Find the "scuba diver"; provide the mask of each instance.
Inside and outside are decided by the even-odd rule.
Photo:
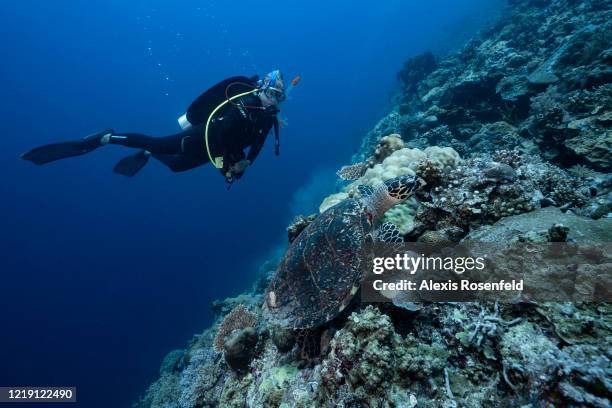
[[[240,178],[258,155],[270,130],[274,127],[275,139],[275,154],[279,155],[279,122],[277,115],[280,111],[278,107],[299,80],[299,76],[294,79],[287,91],[280,70],[269,72],[262,81],[256,76],[250,78],[239,76],[229,78],[213,86],[195,100],[178,120],[183,131],[174,135],[156,137],[135,133],[117,133],[111,129],[92,134],[80,140],[50,144],[35,148],[20,157],[39,165],[61,159],[82,155],[109,144],[121,145],[142,150],[120,160],[114,168],[115,173],[131,177],[144,167],[151,156],[160,161],[174,172],[189,170],[210,162],[219,169],[230,186],[233,181]],[[244,151],[248,146],[250,151],[245,155]]]

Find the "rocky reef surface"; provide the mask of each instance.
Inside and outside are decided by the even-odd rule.
[[[428,184],[412,199],[387,211],[384,219],[397,225],[405,241],[444,244],[473,240],[502,243],[527,242],[612,243],[612,1],[600,0],[511,0],[506,16],[456,53],[442,58],[427,53],[407,60],[397,77],[402,84],[395,108],[366,135],[353,163],[340,169],[339,176],[348,182],[321,202],[320,213],[361,191],[359,186],[373,186],[403,174],[418,175]],[[184,350],[172,350],[162,362],[159,377],[133,406],[158,408],[243,407],[612,407],[612,304],[608,303],[564,302],[365,303],[356,296],[351,306],[330,322],[315,328],[294,330],[273,326],[263,317],[262,306],[268,282],[279,260],[270,260],[250,292],[212,304],[217,317],[215,324],[191,340]],[[319,214],[298,214],[288,229],[288,242],[292,242]],[[600,272],[600,290],[610,290],[610,267]]]
[[[440,145],[453,147],[462,156],[472,151],[491,152],[500,149],[518,149],[526,153],[538,154],[547,160],[565,166],[581,165],[593,170],[609,171],[612,165],[610,120],[612,64],[612,21],[609,1],[544,1],[510,1],[512,11],[495,26],[467,44],[458,53],[439,60],[428,54],[418,56],[406,62],[404,68],[398,75],[404,89],[398,99],[398,108],[381,120],[364,141],[360,154],[364,158],[372,153],[381,136],[397,132],[413,147]]]

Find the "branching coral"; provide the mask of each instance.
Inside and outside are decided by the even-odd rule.
[[[492,314],[484,305],[480,305],[480,313],[466,326],[466,330],[455,335],[465,347],[472,345],[479,349],[486,338],[494,339],[502,333],[505,327],[519,323],[522,319],[518,318],[508,321],[503,320],[500,315],[498,304],[496,301]]]

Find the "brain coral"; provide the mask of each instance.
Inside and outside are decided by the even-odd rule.
[[[458,153],[451,147],[446,147],[432,146],[425,149],[424,151],[430,161],[431,160],[437,161],[442,165],[444,170],[455,167],[457,165],[462,161]]]
[[[378,185],[388,179],[402,175],[414,175],[414,166],[421,160],[426,158],[426,154],[422,151],[418,149],[403,148],[394,152],[381,163],[376,165],[372,168],[368,169],[364,175],[353,184],[357,185],[362,184],[372,186]]]

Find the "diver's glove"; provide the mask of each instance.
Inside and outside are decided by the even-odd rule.
[[[229,170],[225,175],[226,179],[229,183],[235,179],[239,179],[243,174],[250,164],[251,163],[248,159],[243,159],[231,166]]]
[[[251,163],[248,159],[243,159],[233,165],[230,169],[230,170],[234,175],[235,176],[241,176]]]

